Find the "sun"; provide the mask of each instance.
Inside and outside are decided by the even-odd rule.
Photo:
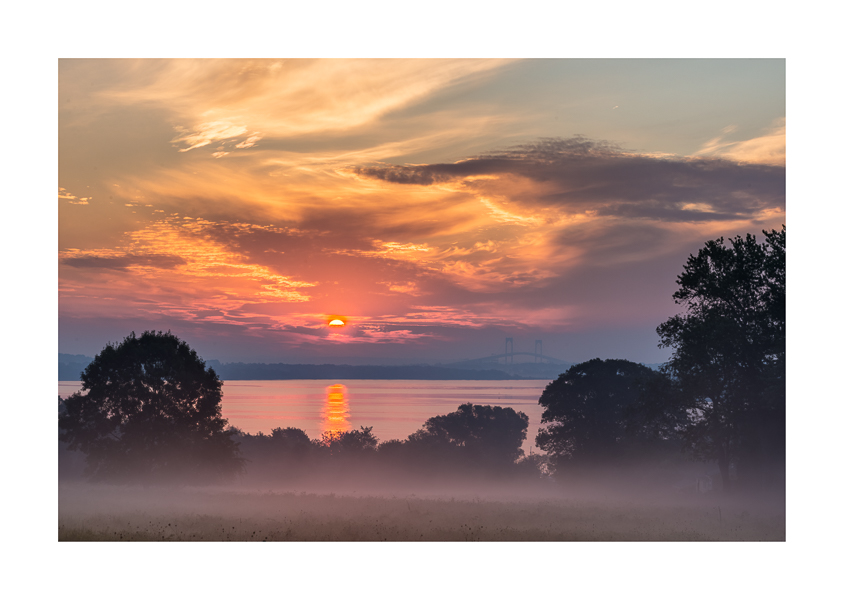
[[[327,324],[331,327],[341,327],[345,326],[345,322],[338,318],[336,318],[332,320]]]

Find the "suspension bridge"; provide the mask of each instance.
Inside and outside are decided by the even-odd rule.
[[[566,366],[572,364],[560,359],[546,355],[542,352],[542,340],[534,340],[534,352],[514,351],[514,339],[508,336],[505,340],[504,353],[491,355],[478,358],[459,361],[450,365],[457,367],[459,366],[477,368],[488,367],[500,367],[506,365],[515,365],[540,364]]]

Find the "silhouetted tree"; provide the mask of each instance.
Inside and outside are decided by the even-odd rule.
[[[664,451],[670,448],[675,450],[682,440],[681,431],[689,423],[689,415],[684,405],[678,401],[681,393],[676,381],[665,374],[663,369],[644,380],[639,397],[623,410],[623,419],[626,433],[631,440],[647,446],[656,451]]]
[[[59,418],[60,438],[72,450],[80,449],[86,455],[89,474],[98,479],[132,479],[159,480],[225,476],[242,470],[242,461],[230,431],[225,431],[226,421],[221,416],[222,383],[217,376],[187,344],[170,333],[148,331],[137,337],[132,333],[118,345],[108,344],[82,372],[82,390],[68,397]]]
[[[424,448],[430,453],[443,454],[444,449],[453,448],[461,448],[459,455],[479,464],[505,465],[513,463],[524,454],[520,447],[525,438],[528,425],[528,416],[509,407],[477,405],[468,403],[459,406],[457,411],[444,415],[429,418],[421,429],[409,436],[408,443],[418,449]]]
[[[335,431],[331,432],[323,432],[321,439],[321,445],[328,449],[332,456],[345,456],[349,457],[356,456],[370,455],[374,453],[378,445],[378,440],[372,433],[372,427],[365,427],[361,426],[359,430],[355,430],[339,432]]]
[[[620,458],[632,435],[626,426],[630,407],[635,404],[649,383],[660,377],[658,373],[642,365],[625,360],[603,360],[597,358],[574,365],[547,386],[539,400],[539,404],[544,407],[542,422],[549,425],[540,429],[536,439],[537,446],[551,455],[555,467],[558,468],[567,463],[578,464],[612,461]]]
[[[272,429],[270,437],[270,444],[275,453],[281,453],[292,456],[301,456],[307,454],[313,447],[313,443],[304,431],[300,429],[291,427],[285,428],[276,428]]]
[[[258,479],[266,479],[289,482],[295,480],[317,468],[321,458],[321,443],[309,439],[303,430],[291,427],[283,428],[274,428],[269,436],[260,431],[256,434],[248,434],[236,428],[230,427],[234,439],[239,445],[240,451],[247,464],[246,470],[248,475]]]
[[[784,463],[785,430],[785,226],[779,231],[764,232],[767,241],[759,244],[753,235],[731,239],[729,248],[721,238],[707,242],[697,255],[691,255],[677,281],[680,289],[672,296],[685,310],[659,326],[660,346],[673,348],[673,355],[665,370],[676,382],[680,392],[676,397],[676,405],[686,410],[690,419],[683,429],[687,444],[697,458],[717,461],[725,489],[730,489],[730,468],[751,470],[766,462]]]

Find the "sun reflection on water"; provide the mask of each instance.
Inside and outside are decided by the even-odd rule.
[[[349,409],[348,402],[346,398],[346,387],[341,384],[334,384],[326,388],[326,400],[322,413],[323,421],[322,425],[324,433],[333,434],[344,432],[349,430]]]

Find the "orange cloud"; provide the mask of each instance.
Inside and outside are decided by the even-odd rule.
[[[88,205],[91,198],[89,197],[84,197],[80,198],[70,193],[64,188],[60,187],[59,189],[58,198],[62,200],[67,200],[69,204],[80,205]]]
[[[176,145],[183,142],[188,146],[179,149],[179,152],[187,152],[195,148],[202,147],[217,141],[230,139],[241,135],[247,132],[246,127],[234,125],[231,123],[223,121],[215,121],[198,124],[193,132],[188,131],[183,127],[177,126],[176,130],[181,133],[171,140],[172,144]]]
[[[391,292],[413,296],[418,296],[423,294],[416,282],[412,281],[407,281],[403,282],[377,282],[381,285],[384,285]]]
[[[212,223],[201,219],[171,217],[127,234],[125,243],[109,249],[70,249],[60,253],[61,281],[71,287],[74,281],[85,281],[76,293],[64,296],[66,302],[97,307],[119,295],[130,311],[152,301],[162,313],[181,316],[185,318],[219,320],[248,303],[302,303],[311,299],[304,289],[314,287],[316,283],[297,280],[275,272],[265,266],[249,262],[244,257],[210,238],[205,232]],[[121,310],[115,305],[108,312]],[[212,314],[202,315],[209,310]]]

